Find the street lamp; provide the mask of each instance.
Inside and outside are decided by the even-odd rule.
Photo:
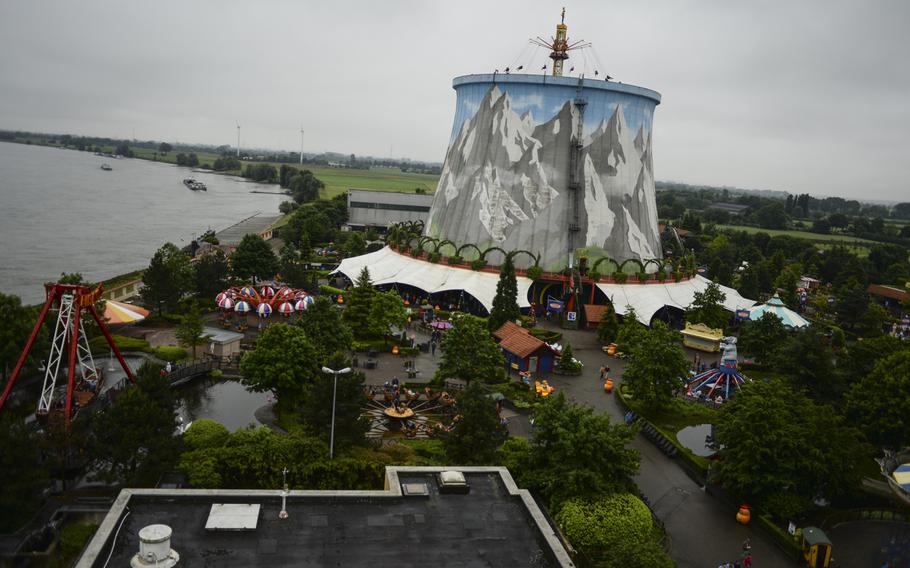
[[[336,370],[323,366],[321,370],[327,374],[332,374],[334,378],[333,389],[332,412],[331,426],[330,443],[330,459],[334,458],[333,457],[335,422],[336,397],[337,389],[337,379],[339,374],[346,374],[351,372],[351,367],[346,367],[340,370]]]

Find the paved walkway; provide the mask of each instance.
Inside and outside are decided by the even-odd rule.
[[[705,493],[700,485],[691,479],[682,467],[639,434],[631,445],[641,453],[640,471],[635,480],[657,515],[664,523],[671,542],[671,555],[680,568],[714,568],[720,564],[740,557],[742,541],[747,537],[751,537],[754,566],[759,568],[797,565],[763,532],[735,522],[736,509]],[[596,334],[590,331],[560,330],[572,345],[574,356],[585,364],[582,375],[575,377],[553,376],[549,382],[575,403],[587,405],[599,412],[607,412],[613,421],[621,421],[624,413],[613,395],[606,394],[599,379],[599,369],[602,364],[611,367],[611,375],[619,385],[624,364],[621,360],[604,355]],[[550,323],[544,326],[556,329]]]

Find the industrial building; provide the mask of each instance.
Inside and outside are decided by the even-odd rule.
[[[358,491],[123,489],[75,566],[79,568],[100,568],[104,566],[233,566],[277,568],[295,566],[395,566],[400,568],[423,566],[501,566],[574,567],[564,545],[529,492],[518,488],[505,467],[391,467],[386,468],[385,490]]]
[[[380,228],[384,229],[395,223],[410,222],[427,222],[433,201],[433,195],[368,190],[351,188],[348,192],[348,197],[347,201],[349,218],[347,223],[349,227],[357,229]]]

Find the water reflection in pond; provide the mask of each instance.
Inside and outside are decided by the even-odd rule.
[[[714,455],[717,451],[710,446],[713,442],[713,424],[700,424],[684,428],[677,433],[677,438],[680,443],[698,456],[707,457]]]
[[[181,401],[180,413],[184,420],[189,421],[206,418],[222,423],[230,431],[245,428],[252,424],[255,428],[262,424],[255,417],[256,410],[268,404],[270,394],[250,392],[238,381],[222,379],[198,378],[176,389]]]

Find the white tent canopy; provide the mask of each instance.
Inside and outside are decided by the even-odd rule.
[[[638,321],[649,326],[652,318],[663,306],[675,307],[684,310],[690,306],[696,292],[703,292],[712,281],[699,275],[689,280],[678,282],[639,284],[598,283],[597,287],[609,298],[618,314],[623,315],[627,312],[627,306],[634,308]],[[734,312],[739,309],[747,309],[754,305],[754,301],[742,297],[736,290],[721,285],[720,289],[726,296],[722,306],[729,311]]]
[[[474,297],[490,312],[499,278],[498,274],[453,267],[448,265],[431,263],[398,253],[388,247],[357,257],[344,259],[334,273],[341,273],[353,281],[357,279],[363,267],[367,268],[374,286],[395,283],[413,286],[431,294],[439,292],[462,290]],[[527,296],[532,282],[529,278],[518,276],[517,280],[518,306],[525,309],[530,306]]]

